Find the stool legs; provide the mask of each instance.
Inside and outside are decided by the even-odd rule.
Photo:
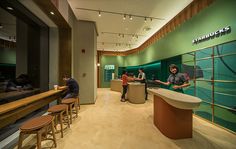
[[[60,122],[61,131],[60,129],[61,132],[61,138],[63,138],[63,122],[62,118],[63,116],[63,112],[61,112],[59,116]]]
[[[41,149],[41,145],[42,135],[41,130],[37,132],[37,149]]]
[[[80,100],[81,99],[77,98],[77,103],[80,111]]]
[[[72,125],[72,108],[73,104],[71,104],[69,105],[70,115],[70,122]]]
[[[52,121],[51,126],[52,133],[53,141],[56,148],[57,146],[55,134],[54,125],[54,121]]]
[[[21,149],[23,140],[23,134],[24,133],[20,132],[18,144],[18,149]]]

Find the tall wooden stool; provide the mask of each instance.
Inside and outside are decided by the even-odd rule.
[[[20,128],[20,133],[18,145],[18,149],[21,149],[23,140],[25,134],[36,134],[37,136],[37,149],[41,149],[41,141],[46,140],[52,140],[54,143],[55,147],[57,146],[56,143],[56,141],[54,129],[54,125],[53,116],[49,115],[44,115],[46,116],[42,116],[31,119],[23,124]],[[49,138],[46,136],[51,135],[52,137],[53,138]],[[52,131],[52,133],[49,132]]]
[[[72,114],[75,113],[76,115],[76,119],[78,116],[78,109],[77,105],[78,107],[78,102],[77,98],[70,98],[62,100],[62,102],[60,103],[65,104],[69,106],[70,116],[70,121],[72,125]]]
[[[79,105],[77,105],[80,111],[80,100],[78,96],[77,98],[77,104]]]
[[[57,124],[59,123],[60,125],[61,138],[63,138],[63,123],[65,122],[67,124],[67,128],[71,127],[70,126],[70,121],[68,113],[68,106],[64,104],[59,104],[61,105],[56,105],[49,108],[48,111],[49,113],[50,111],[50,115],[54,116],[55,122],[55,127],[57,131]],[[65,113],[65,117],[64,115]],[[59,118],[59,121],[58,120]]]

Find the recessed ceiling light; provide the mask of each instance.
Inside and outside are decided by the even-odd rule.
[[[50,12],[51,15],[55,15],[53,11]]]
[[[13,8],[8,6],[7,8],[6,6],[6,9],[11,10],[15,10]]]

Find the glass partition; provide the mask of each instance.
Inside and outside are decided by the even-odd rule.
[[[185,89],[185,93],[190,95],[194,95],[202,99],[203,101],[198,109],[194,111],[195,114],[232,131],[236,132],[236,64],[236,41],[226,43],[203,49],[193,52],[182,55],[182,72],[189,74],[191,86]]]

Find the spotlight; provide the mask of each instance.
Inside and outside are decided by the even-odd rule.
[[[123,19],[124,21],[126,18],[126,14],[124,14]]]
[[[3,26],[0,22],[0,29],[4,28],[3,27]]]
[[[150,18],[150,22],[151,21],[154,19]]]
[[[8,6],[9,7],[5,7],[9,10],[15,10],[13,8]]]
[[[147,22],[147,18],[145,16],[144,22],[146,23]]]
[[[53,11],[50,12],[51,15],[55,15]]]
[[[129,19],[132,20],[132,16],[130,14]]]
[[[100,10],[98,16],[101,17],[101,13]]]

